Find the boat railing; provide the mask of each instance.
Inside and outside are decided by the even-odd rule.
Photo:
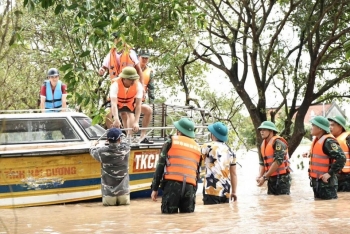
[[[150,105],[153,111],[151,121],[149,126],[153,129],[147,135],[153,138],[158,136],[163,138],[174,133],[173,123],[184,117],[188,118],[192,120],[196,126],[204,126],[197,129],[198,133],[204,132],[205,128],[214,121],[212,116],[206,110],[202,108],[198,108],[191,106],[186,106],[172,105],[163,103],[161,104],[152,104]],[[142,116],[140,119],[140,126],[142,126]]]
[[[153,131],[160,130],[170,130],[173,132],[170,132],[167,136],[163,137],[152,137],[152,140],[155,140],[155,142],[163,143],[165,140],[165,138],[170,136],[171,135],[175,135],[175,130],[176,130],[175,126],[168,126],[166,127],[155,127],[139,128],[139,130],[148,130],[146,133],[145,137],[146,137],[150,136]],[[208,127],[206,126],[195,126],[194,129],[195,135],[195,139],[198,143],[202,143],[206,142],[209,138],[210,132],[204,130]],[[125,141],[130,144],[133,144],[138,145],[142,139],[137,139],[134,135],[134,137],[125,138]],[[131,132],[132,128],[123,128],[125,129],[121,129],[121,130],[126,132],[130,130]],[[103,137],[102,135],[101,138]]]
[[[25,110],[0,110],[0,114],[17,114],[22,113],[20,114],[31,113],[41,113],[42,111],[42,109],[29,109]],[[76,110],[71,108],[56,108],[54,109],[45,109],[45,112],[59,112],[63,110],[66,112],[76,112]]]

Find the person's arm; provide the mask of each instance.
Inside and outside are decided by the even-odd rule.
[[[331,176],[340,171],[341,171],[345,164],[346,160],[345,154],[344,153],[337,141],[331,138],[327,138],[329,139],[326,139],[324,145],[323,144],[323,149],[324,153],[330,157],[332,159],[333,163],[332,163],[328,172],[325,179],[327,181],[330,176]]]
[[[64,84],[62,84],[62,101],[61,99],[62,103],[62,110],[60,111],[64,112],[66,111],[67,105],[67,86]]]
[[[155,90],[154,83],[154,79],[153,72],[151,69],[150,74],[150,79],[148,84],[147,87],[149,102],[151,104],[153,104],[155,99],[154,90]]]
[[[100,76],[103,76],[104,75],[106,71],[108,71],[110,64],[109,66],[110,62],[110,53],[108,53],[104,59],[102,65],[99,70],[99,72],[98,72]]]
[[[152,192],[151,197],[153,201],[157,201],[158,191],[159,186],[162,178],[163,178],[164,170],[166,164],[166,160],[167,154],[171,146],[171,139],[168,139],[164,144],[161,151],[156,168],[152,182],[151,187]]]
[[[236,168],[236,164],[231,164],[230,167],[230,172],[231,188],[231,200],[232,198],[235,202],[237,199],[236,191],[237,185],[237,179]]]
[[[234,200],[232,201],[236,201],[237,199],[236,191],[237,185],[237,181],[236,164],[236,155],[231,152],[230,155],[231,158],[230,163],[230,173],[231,189],[231,193],[230,198]]]
[[[60,111],[65,112],[66,110],[67,106],[66,102],[67,104],[66,98],[67,100],[67,94],[63,94],[62,97],[62,110]]]
[[[46,94],[46,86],[42,85],[40,91],[40,108],[43,114],[45,112],[45,108]]]
[[[92,146],[89,150],[91,156],[97,161],[101,162],[100,154],[99,151],[100,147]]]
[[[142,89],[143,91],[144,83],[142,70],[139,63],[137,64],[136,64],[134,68],[135,68],[139,76],[139,80],[142,85]]]

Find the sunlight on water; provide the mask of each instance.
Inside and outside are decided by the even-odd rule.
[[[290,196],[267,196],[266,184],[261,189],[255,185],[255,178],[258,172],[258,162],[257,153],[252,151],[245,154],[238,152],[237,156],[242,168],[238,166],[238,202],[220,205],[204,206],[200,192],[197,197],[195,212],[190,214],[164,215],[160,213],[161,198],[156,203],[149,199],[140,199],[132,200],[130,206],[114,207],[103,207],[101,202],[88,202],[71,204],[1,210],[0,217],[0,234],[25,233],[139,233],[348,233],[350,226],[350,211],[349,207],[350,193],[338,193],[338,200],[324,201],[315,201],[309,183],[307,172],[308,159],[298,158],[297,155],[307,150],[309,147],[302,147],[292,156],[293,180]],[[303,170],[296,168],[302,161],[305,166]]]

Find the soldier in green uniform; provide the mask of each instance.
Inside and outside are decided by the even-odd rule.
[[[346,131],[346,122],[345,118],[339,115],[332,117],[328,118],[328,119],[330,123],[330,130],[333,136],[336,138],[346,157],[346,161],[345,165],[342,170],[337,173],[338,181],[338,192],[341,191],[345,191],[349,192],[350,190],[350,157],[349,153],[350,145],[350,132]]]
[[[174,122],[174,125],[177,130],[177,136],[172,136],[164,143],[158,162],[151,187],[152,191],[151,197],[153,201],[157,201],[158,189],[161,183],[161,188],[163,191],[161,211],[163,213],[169,214],[176,213],[187,213],[194,212],[195,206],[196,189],[197,184],[196,182],[199,174],[200,152],[200,147],[194,140],[195,135],[194,130],[194,124],[190,119],[184,118]]]
[[[289,163],[288,146],[286,140],[280,136],[276,135],[279,132],[276,127],[275,124],[270,121],[264,121],[258,128],[260,131],[261,136],[263,140],[260,151],[261,153],[259,162],[260,166],[258,178],[257,176],[256,180],[258,186],[262,186],[266,180],[268,182],[268,195],[290,195],[291,180]]]
[[[310,121],[312,124],[311,135],[315,137],[312,143],[310,155],[311,156],[309,169],[310,185],[313,189],[315,199],[337,199],[337,190],[338,182],[336,174],[344,167],[345,163],[345,157],[344,153],[336,139],[330,133],[329,123],[327,119],[321,116],[316,116]]]

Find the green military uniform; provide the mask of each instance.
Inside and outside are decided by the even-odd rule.
[[[271,195],[280,195],[284,194],[289,195],[290,193],[291,181],[291,177],[289,173],[286,174],[274,176],[269,177],[268,182],[268,194]],[[287,149],[287,145],[282,141],[278,139],[274,142],[273,148],[274,150],[274,162],[276,162],[279,166],[283,163],[284,159]],[[259,164],[264,167],[264,161],[262,157],[260,157]]]
[[[153,104],[155,99],[155,95],[154,92],[155,88],[154,81],[154,75],[153,70],[151,70],[150,75],[150,77],[149,82],[147,86],[147,91],[150,105],[151,104]],[[147,66],[146,67],[147,69]]]
[[[186,213],[193,212],[195,208],[195,203],[196,187],[190,184],[186,184],[184,190],[185,191],[182,198],[178,197],[182,192],[183,182],[176,181],[170,180],[163,180],[164,171],[166,164],[166,160],[168,152],[172,144],[171,138],[167,139],[162,148],[158,162],[151,186],[152,191],[158,191],[159,186],[161,185],[161,189],[163,190],[162,205],[161,209],[162,213],[177,213],[179,209],[181,213]],[[179,205],[179,198],[181,200],[180,204],[180,208]]]
[[[337,174],[338,182],[338,191],[344,191],[349,192],[350,190],[350,173],[346,173],[340,172],[341,173]],[[350,134],[346,139],[346,143],[349,149],[348,151],[350,151]]]
[[[337,199],[337,192],[338,182],[336,174],[344,167],[346,158],[343,151],[339,145],[337,141],[331,138],[327,138],[324,143],[322,149],[325,154],[331,159],[332,163],[328,172],[331,176],[328,181],[328,183],[324,183],[322,179],[310,178],[311,183],[310,185],[313,189],[315,198],[326,199]]]

